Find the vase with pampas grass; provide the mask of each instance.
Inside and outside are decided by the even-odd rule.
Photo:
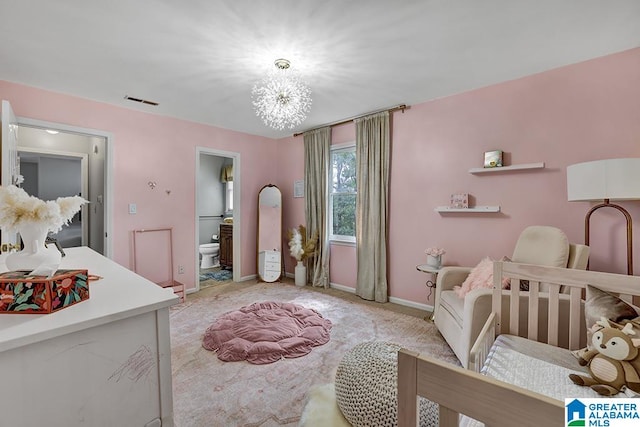
[[[15,231],[19,233],[24,246],[22,250],[8,255],[5,261],[8,270],[28,270],[45,269],[50,272],[59,266],[62,256],[56,247],[45,247],[45,241],[49,232],[59,232],[63,226],[69,223],[73,217],[87,201],[80,196],[60,197],[55,200],[45,201],[29,195],[21,188],[9,184],[9,186],[0,186],[0,226],[5,231]]]
[[[289,247],[291,256],[297,260],[297,264],[294,270],[295,274],[295,284],[298,286],[305,286],[307,282],[307,278],[305,262],[307,258],[315,254],[318,240],[318,234],[317,229],[308,239],[306,227],[301,225],[297,228],[288,230]]]

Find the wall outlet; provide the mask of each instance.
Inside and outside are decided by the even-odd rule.
[[[178,267],[178,274],[184,274],[184,266],[180,265]]]

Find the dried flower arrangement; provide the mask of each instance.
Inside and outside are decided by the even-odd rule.
[[[287,234],[289,241],[290,255],[298,261],[303,261],[315,254],[319,236],[317,229],[309,239],[307,239],[307,231],[305,226],[301,225],[297,228],[288,230]]]
[[[51,233],[60,231],[62,227],[70,222],[73,217],[87,201],[83,198],[79,196],[63,197],[50,201],[45,201],[29,195],[23,189],[10,184],[9,186],[0,186],[0,227],[10,230],[17,230],[21,227],[33,224],[45,225]]]
[[[442,248],[435,247],[431,247],[424,250],[425,254],[435,257],[437,257],[445,254],[447,252]]]

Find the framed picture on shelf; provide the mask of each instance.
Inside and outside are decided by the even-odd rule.
[[[503,167],[503,150],[494,150],[490,151],[484,153],[484,167],[486,168]]]
[[[468,198],[468,193],[457,193],[451,195],[450,203],[450,207],[453,208],[467,208],[469,207]]]

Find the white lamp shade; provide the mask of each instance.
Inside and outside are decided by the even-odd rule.
[[[575,164],[567,167],[567,192],[569,201],[589,201],[609,199],[614,200],[629,200],[640,199],[640,158],[627,158],[623,159],[606,159]]]

